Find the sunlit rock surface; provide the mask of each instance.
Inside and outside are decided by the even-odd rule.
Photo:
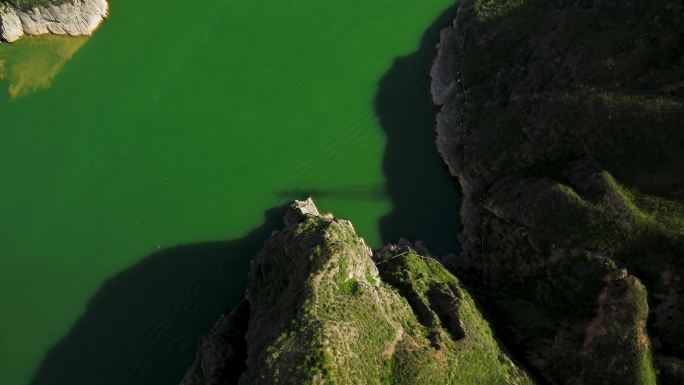
[[[18,40],[23,35],[34,35],[50,34],[75,36],[90,35],[108,15],[108,4],[106,0],[67,0],[69,1],[46,5],[42,5],[24,8],[15,6],[8,3],[0,4],[0,36],[2,41],[11,42]]]

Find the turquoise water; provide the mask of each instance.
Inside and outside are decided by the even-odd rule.
[[[196,338],[241,297],[248,259],[279,222],[280,208],[292,199],[312,194],[322,209],[351,220],[372,247],[400,238],[423,239],[438,253],[456,251],[457,193],[432,148],[432,111],[427,94],[427,72],[439,26],[447,25],[452,0],[387,0],[335,2],[327,0],[210,0],[195,7],[158,1],[111,0],[111,16],[91,39],[42,37],[0,47],[0,133],[0,214],[0,302],[4,307],[0,323],[0,360],[3,364],[3,382],[12,385],[176,384],[192,359]]]

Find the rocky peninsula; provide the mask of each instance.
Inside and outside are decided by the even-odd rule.
[[[357,234],[349,221],[336,219],[331,214],[321,215],[312,200],[294,202],[284,219],[285,227],[271,236],[251,263],[246,299],[231,313],[221,318],[206,337],[200,341],[196,360],[183,381],[182,385],[257,384],[395,384],[399,385],[488,384],[533,384],[527,374],[515,364],[501,348],[474,300],[462,284],[437,261],[419,254],[409,245],[391,245],[375,252],[371,251]]]
[[[45,34],[68,35],[73,36],[90,35],[108,15],[108,4],[106,0],[66,0],[32,4],[9,2],[0,2],[0,42],[13,42],[25,35],[33,36]]]

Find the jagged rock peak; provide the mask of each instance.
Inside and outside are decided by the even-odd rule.
[[[296,224],[300,222],[308,216],[321,216],[312,198],[309,197],[303,200],[296,200],[292,203],[290,205],[283,219],[286,226]]]
[[[249,304],[248,318],[237,311],[221,320],[200,344],[197,359],[182,385],[203,385],[226,384],[223,368],[244,366],[239,385],[371,385],[380,384],[403,385],[440,385],[457,382],[461,385],[491,384],[498,385],[532,385],[530,378],[505,355],[471,297],[455,278],[438,263],[407,246],[384,249],[383,255],[387,260],[374,262],[371,251],[357,234],[349,221],[336,219],[329,215],[321,215],[311,199],[293,202],[285,218],[285,228],[272,234],[262,249],[251,261],[246,299]],[[236,362],[234,353],[242,346],[234,336],[240,325],[229,325],[247,318],[249,322],[244,333],[246,355]]]

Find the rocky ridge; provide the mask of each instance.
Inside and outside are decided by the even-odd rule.
[[[388,246],[374,254],[356,234],[350,222],[319,214],[311,199],[294,203],[285,218],[285,228],[273,234],[251,263],[246,301],[230,314],[221,318],[209,334],[200,341],[196,360],[181,385],[234,384],[346,384],[441,385],[449,383],[519,385],[532,384],[530,378],[502,351],[472,298],[456,278],[433,259],[420,255],[408,246]]]
[[[106,0],[74,0],[61,3],[35,6],[28,8],[21,8],[8,3],[0,3],[0,42],[13,42],[25,35],[34,35],[50,34],[75,36],[82,35],[90,35],[108,15],[108,4]]]
[[[462,254],[450,267],[471,286],[493,317],[494,323],[518,358],[547,382],[554,384],[682,384],[684,349],[684,309],[681,305],[684,245],[684,79],[684,5],[681,1],[464,0],[452,27],[443,30],[432,72],[434,103],[441,107],[437,117],[437,148],[462,189]]]

